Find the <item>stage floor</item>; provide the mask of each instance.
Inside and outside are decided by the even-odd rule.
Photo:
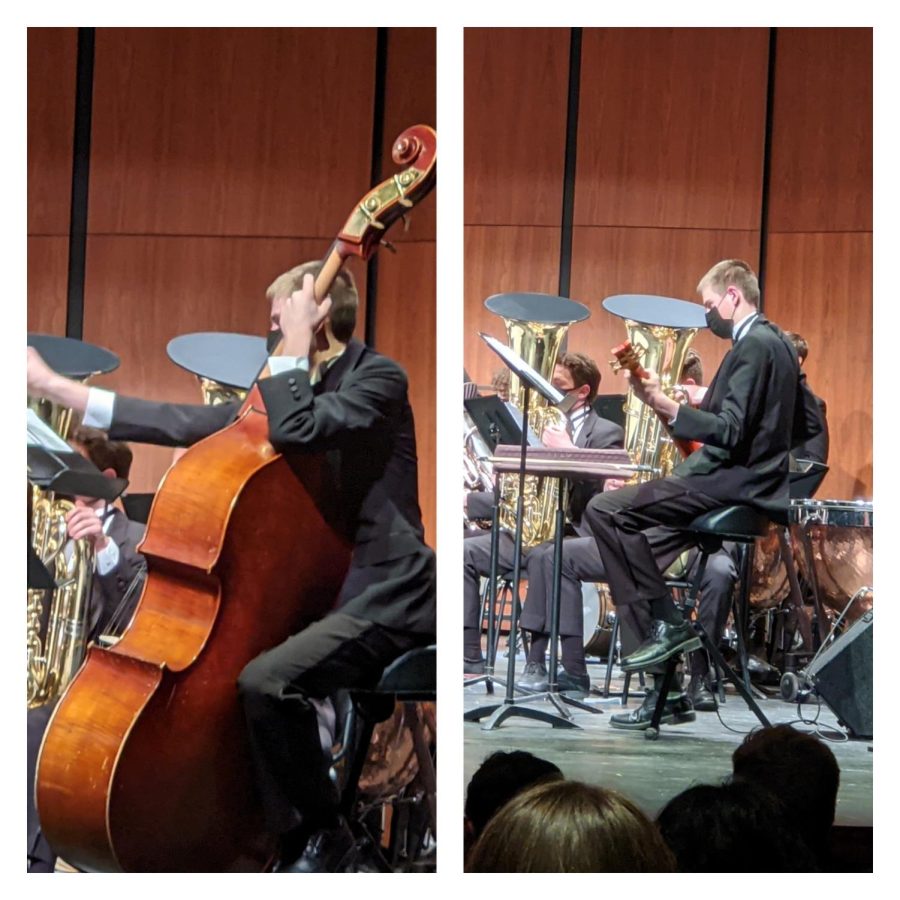
[[[498,750],[524,749],[557,764],[566,777],[613,788],[628,796],[652,817],[674,796],[694,784],[719,782],[731,773],[731,754],[758,721],[739,695],[729,690],[720,718],[715,712],[698,713],[695,722],[662,727],[658,740],[648,741],[641,732],[626,732],[608,726],[609,713],[622,710],[619,699],[591,695],[590,702],[606,712],[596,714],[569,707],[579,729],[562,729],[521,717],[509,718],[493,731],[482,730],[481,723],[464,723],[464,788],[484,758]],[[836,824],[844,826],[872,826],[873,741],[852,740],[843,742],[827,741],[841,768]],[[771,724],[792,724],[801,730],[815,731],[817,725],[798,723],[798,704],[770,698],[759,702]],[[804,720],[818,718],[817,726],[826,735],[835,731],[844,734],[829,708],[813,703],[800,706]],[[496,685],[493,698],[487,695],[484,683],[463,688],[465,711],[503,700],[505,689]],[[588,664],[593,686],[602,688],[606,664]],[[615,670],[611,690],[622,690],[621,672]],[[628,709],[633,709],[642,699],[630,696]],[[549,711],[553,708],[545,700],[536,707]],[[506,662],[504,658],[499,676],[504,678]]]

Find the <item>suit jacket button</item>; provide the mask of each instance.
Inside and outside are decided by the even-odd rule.
[[[288,380],[288,384],[292,387],[296,386],[297,383],[295,378],[291,377]]]

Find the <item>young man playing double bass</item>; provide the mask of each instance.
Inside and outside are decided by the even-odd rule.
[[[279,347],[269,361],[270,375],[258,381],[267,412],[269,441],[279,453],[325,452],[346,528],[353,541],[353,558],[332,612],[248,663],[238,682],[268,828],[282,837],[278,871],[337,871],[353,839],[338,815],[337,792],[328,775],[330,761],[321,747],[314,701],[341,689],[376,684],[385,666],[411,648],[433,643],[435,632],[435,554],[425,545],[418,501],[415,436],[405,373],[397,364],[352,338],[358,299],[351,275],[340,272],[329,297],[317,305],[312,284],[319,262],[308,262],[277,278],[266,293],[271,305],[270,350]],[[240,406],[236,403],[215,407],[156,403],[115,395],[69,381],[49,370],[37,354],[29,350],[28,392],[51,398],[86,413],[86,422],[107,427],[112,437],[174,446],[189,445],[228,425]]]
[[[745,261],[721,260],[697,284],[711,333],[732,343],[698,409],[680,404],[661,390],[658,374],[651,372],[643,380],[632,374],[630,383],[638,396],[669,424],[674,438],[701,442],[703,446],[675,468],[670,476],[594,496],[585,511],[584,521],[596,541],[616,608],[631,604],[650,622],[648,638],[622,662],[625,669],[659,672],[670,657],[697,644],[695,632],[676,607],[655,558],[647,533],[654,525],[681,529],[703,513],[733,504],[748,504],[779,522],[786,523],[789,500],[788,480],[790,447],[817,434],[822,426],[816,403],[801,377],[796,352],[782,331],[758,312],[759,289],[757,276]],[[677,717],[681,697],[667,697],[666,715]]]

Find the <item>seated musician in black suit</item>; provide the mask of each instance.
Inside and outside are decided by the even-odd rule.
[[[606,581],[605,570],[594,539],[590,537],[568,537],[563,541],[559,627],[563,683],[587,678],[583,636],[582,582]],[[528,590],[522,612],[521,627],[531,632],[531,643],[524,671],[517,685],[525,690],[544,691],[548,685],[545,655],[548,648],[552,597],[553,543],[549,542],[532,549],[527,557]],[[731,552],[724,548],[709,557],[701,586],[699,616],[705,630],[717,641],[723,634],[737,572]],[[692,719],[691,710],[714,711],[717,705],[708,680],[709,665],[706,652],[701,650],[690,654],[691,679],[687,696],[680,701],[680,721]],[[649,625],[634,603],[617,612],[621,628],[622,655],[626,656],[638,646]],[[647,533],[661,571],[666,571],[680,555],[680,550],[666,551],[665,545],[671,538],[666,529],[659,528]],[[692,391],[703,387],[702,360],[693,349],[688,354],[678,382]],[[645,715],[636,715],[633,722],[621,723],[613,718],[616,727],[645,727]],[[619,489],[624,482],[616,479],[606,479],[604,490]],[[690,570],[696,565],[699,554],[692,552],[688,563]],[[673,713],[665,721],[674,721]]]
[[[315,303],[313,274],[321,265],[314,260],[277,277],[267,291],[271,312],[270,349],[280,347],[270,361],[271,376],[258,381],[268,415],[269,441],[283,454],[325,451],[355,550],[333,612],[247,664],[237,686],[250,731],[250,740],[269,828],[282,836],[280,871],[338,871],[344,864],[353,839],[339,815],[337,792],[329,777],[330,758],[321,747],[315,703],[337,690],[376,684],[385,666],[410,649],[432,643],[435,635],[435,564],[433,551],[425,545],[417,492],[417,461],[413,418],[407,395],[407,377],[399,365],[352,338],[359,299],[351,274],[341,271],[323,304]],[[211,407],[156,403],[109,394],[61,379],[33,353],[29,354],[29,391],[109,420],[110,435],[171,446],[190,445],[227,425],[235,416],[239,403]],[[328,349],[320,349],[315,335],[322,330]]]
[[[621,427],[598,416],[591,407],[602,377],[595,362],[581,353],[568,353],[561,356],[554,370],[552,383],[560,390],[577,398],[568,413],[570,435],[560,433],[555,429],[547,429],[542,437],[545,443],[573,443],[578,447],[598,449],[623,446],[624,434]],[[490,575],[490,532],[464,540],[464,673],[479,675],[485,670],[481,647],[481,604],[479,592],[480,577]],[[603,479],[589,479],[571,484],[567,514],[570,529],[577,533],[581,526],[582,513],[589,498],[602,487]],[[498,572],[508,571],[513,567],[514,545],[513,535],[503,530],[500,535],[498,551]],[[584,676],[566,688],[583,688]]]
[[[133,612],[139,593],[135,582],[143,572],[143,557],[135,549],[143,534],[143,525],[129,521],[122,511],[102,500],[77,496],[66,518],[66,535],[69,540],[86,540],[92,549],[94,569],[88,601],[88,641],[97,641],[113,620],[126,623]],[[34,789],[37,759],[44,733],[56,703],[52,702],[29,710],[27,716],[27,792],[28,872],[54,872],[56,854],[43,837],[34,801]],[[109,440],[100,430],[81,426],[73,434],[71,444],[107,477],[128,479],[133,453],[126,443]]]
[[[813,394],[821,417],[822,429],[815,437],[793,448],[791,452],[793,457],[798,460],[809,460],[825,464],[828,460],[829,446],[829,433],[827,423],[827,406],[823,399]],[[801,335],[795,332],[787,331],[785,335],[795,347],[801,369],[801,378],[805,379],[805,374],[802,370],[809,353],[808,343]]]
[[[802,380],[794,348],[778,327],[768,321],[758,312],[759,290],[757,277],[746,262],[726,259],[709,270],[698,285],[712,333],[733,342],[698,409],[680,404],[661,390],[659,377],[651,371],[646,379],[630,376],[635,393],[669,424],[675,438],[702,442],[703,446],[675,468],[671,476],[595,496],[585,509],[584,521],[595,538],[617,610],[634,603],[652,621],[647,639],[622,662],[627,670],[653,670],[681,651],[697,648],[698,639],[673,602],[647,536],[648,530],[657,526],[684,527],[701,514],[733,503],[748,504],[779,522],[787,522],[789,452],[799,439],[810,439],[822,429],[815,402]],[[690,539],[677,535],[683,548],[690,545]]]

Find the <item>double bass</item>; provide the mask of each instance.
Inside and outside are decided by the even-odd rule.
[[[345,533],[330,489],[331,475],[324,455],[304,455],[302,465],[292,464],[269,444],[267,416],[260,392],[253,387],[233,424],[189,448],[165,475],[155,498],[140,549],[147,561],[147,579],[131,625],[112,648],[89,647],[84,664],[60,700],[47,729],[38,762],[36,801],[45,837],[61,857],[82,871],[264,871],[272,864],[278,838],[266,829],[236,682],[245,664],[331,610],[350,562],[353,538]],[[392,158],[403,169],[368,192],[353,210],[327,254],[315,282],[315,298],[321,302],[346,259],[371,257],[390,225],[430,192],[436,180],[436,136],[432,128],[419,124],[404,131],[393,145]]]

